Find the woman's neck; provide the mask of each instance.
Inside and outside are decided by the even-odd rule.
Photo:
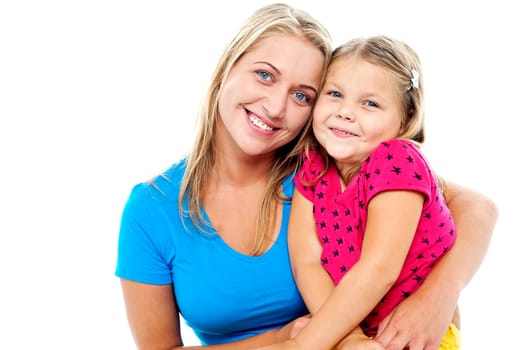
[[[217,181],[224,183],[230,183],[240,186],[244,184],[252,184],[259,181],[263,181],[267,183],[270,176],[271,167],[274,160],[274,154],[270,153],[262,155],[251,155],[243,152],[220,123],[219,122],[214,141],[214,163],[211,176]]]

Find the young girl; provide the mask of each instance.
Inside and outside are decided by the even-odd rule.
[[[335,50],[328,74],[313,113],[313,131],[316,139],[307,144],[303,165],[295,178],[296,189],[292,205],[289,232],[289,248],[296,282],[313,318],[294,340],[275,348],[330,349],[359,325],[367,337],[362,337],[366,348],[382,348],[370,338],[376,335],[380,321],[390,313],[394,307],[417,290],[438,260],[451,249],[456,237],[456,228],[441,191],[441,185],[418,146],[424,141],[424,105],[421,66],[417,54],[404,43],[384,36],[353,40]],[[452,323],[440,348],[454,349],[459,347],[458,331]],[[359,329],[348,336],[361,335]]]

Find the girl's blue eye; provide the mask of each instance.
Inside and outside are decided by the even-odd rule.
[[[365,104],[366,106],[371,107],[378,107],[377,103],[376,103],[372,101],[366,101]]]
[[[260,77],[265,80],[267,80],[271,78],[271,76],[268,72],[264,71],[259,71],[257,72]]]
[[[331,96],[339,98],[342,97],[341,93],[340,93],[337,91],[329,91],[328,95],[329,94]]]

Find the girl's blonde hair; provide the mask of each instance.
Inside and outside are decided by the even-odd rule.
[[[333,53],[331,62],[336,61],[343,57],[356,56],[391,73],[396,83],[395,90],[401,102],[400,106],[402,114],[401,129],[399,137],[411,140],[418,144],[422,144],[425,138],[424,129],[424,97],[423,74],[420,60],[416,52],[407,44],[399,40],[382,35],[365,38],[360,38],[354,39],[338,47]]]
[[[384,35],[353,39],[341,45],[334,50],[330,63],[353,56],[360,58],[391,73],[395,84],[395,92],[399,98],[402,118],[400,128],[399,138],[410,140],[420,147],[425,140],[424,123],[424,93],[422,68],[419,57],[413,49],[404,42]],[[329,163],[329,156],[317,143],[312,132],[305,139],[305,148],[307,155],[310,148],[318,148],[325,159],[327,168]],[[350,169],[347,173],[341,175],[349,181],[359,170],[362,165],[357,163],[356,167]]]
[[[235,64],[246,52],[250,50],[260,41],[268,37],[281,34],[292,34],[305,38],[318,48],[325,57],[324,75],[331,55],[331,38],[325,27],[307,13],[301,10],[293,8],[286,4],[276,3],[261,8],[253,13],[240,28],[237,34],[225,48],[213,75],[199,114],[197,137],[192,150],[187,160],[187,167],[183,178],[179,195],[179,213],[182,218],[188,214],[194,225],[203,233],[210,232],[211,226],[205,222],[201,207],[203,195],[201,190],[213,167],[215,159],[213,143],[218,117],[218,101],[224,81]],[[286,200],[282,194],[282,181],[298,168],[302,149],[298,146],[300,140],[304,138],[310,127],[310,120],[295,139],[277,150],[270,172],[270,179],[258,213],[256,227],[256,236],[252,254],[257,256],[265,250],[265,244],[270,238],[277,219],[277,201]],[[185,195],[188,199],[188,212],[184,212],[183,205]]]

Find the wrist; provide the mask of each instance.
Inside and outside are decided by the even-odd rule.
[[[453,280],[445,278],[439,281],[436,280],[432,283],[428,283],[431,281],[427,281],[416,291],[414,296],[424,301],[424,303],[432,305],[436,304],[436,303],[444,305],[446,303],[452,307],[456,307],[460,295],[461,287]]]

